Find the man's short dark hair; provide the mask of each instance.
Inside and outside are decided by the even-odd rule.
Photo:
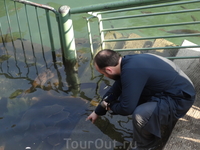
[[[102,69],[108,66],[117,66],[119,62],[119,58],[121,57],[120,54],[112,50],[108,49],[104,49],[104,50],[99,51],[96,55],[94,59],[94,63],[96,63],[96,65],[100,68],[98,69]]]

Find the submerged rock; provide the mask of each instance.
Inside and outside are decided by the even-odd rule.
[[[56,146],[57,148],[61,147],[66,143],[63,139],[69,137],[81,118],[85,116],[88,103],[85,99],[68,96],[63,96],[46,95],[37,98],[37,102],[28,109],[17,119],[14,127],[12,128],[14,132],[12,133],[16,136],[20,136],[21,137],[17,142],[13,142],[17,149],[23,149],[23,147],[29,146],[35,149],[42,147],[45,149],[51,149]]]
[[[32,85],[29,89],[25,90],[25,93],[30,93],[34,91],[36,87],[41,87],[43,90],[44,85],[46,84],[48,80],[54,77],[56,75],[49,69],[46,70],[38,75],[32,83]]]

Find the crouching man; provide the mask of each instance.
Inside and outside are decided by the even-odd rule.
[[[128,115],[132,115],[133,125],[133,141],[127,150],[155,150],[163,148],[171,133],[174,126],[179,118],[183,117],[192,105],[195,99],[195,90],[193,85],[189,78],[171,61],[165,58],[151,54],[145,54],[127,55],[123,57],[113,50],[106,49],[97,53],[94,59],[94,64],[97,71],[109,78],[115,80],[113,85],[103,97],[103,99],[93,112],[86,118],[94,123],[98,116],[105,115],[108,110],[112,110],[113,113],[125,116]]]

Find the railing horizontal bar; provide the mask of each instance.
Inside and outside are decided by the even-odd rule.
[[[43,8],[54,12],[57,12],[54,8],[47,5],[45,5],[41,4],[28,1],[24,0],[13,0],[13,1],[25,4],[31,5],[37,7]]]
[[[200,58],[199,56],[187,56],[185,57],[167,57],[165,58],[172,59],[195,59],[196,57],[196,59]]]
[[[113,20],[124,19],[132,18],[143,17],[153,16],[160,15],[175,14],[180,13],[184,13],[188,12],[186,13],[191,12],[200,11],[199,7],[198,9],[193,9],[183,10],[177,11],[163,12],[153,13],[145,14],[135,15],[123,16],[117,17],[103,18],[99,20],[102,21]]]
[[[110,40],[105,40],[102,42],[110,42],[125,41],[140,40],[152,39],[167,38],[172,38],[183,37],[196,36],[200,36],[200,33],[196,34],[185,34],[179,35],[165,36],[150,37],[136,38],[129,38],[123,39],[125,38]]]
[[[153,25],[145,26],[131,27],[116,28],[103,29],[101,32],[113,31],[122,30],[130,30],[137,29],[152,28],[163,27],[176,26],[187,25],[200,24],[200,21],[197,21],[193,22],[187,22],[179,23],[167,24]]]
[[[200,45],[195,45],[197,46],[175,46],[171,47],[173,46],[167,47],[156,47],[142,48],[128,49],[113,49],[116,51],[142,51],[153,50],[164,49],[168,50],[173,49],[177,49],[192,48],[200,48]]]
[[[160,7],[164,7],[174,5],[172,6],[177,5],[186,4],[200,2],[200,0],[193,0],[195,1],[190,1],[178,2],[174,2],[165,4],[161,4],[146,6],[136,7],[132,8],[128,8],[115,10],[107,11],[99,12],[96,14],[100,14],[113,13],[125,11],[137,10],[144,9],[155,8]]]
[[[70,13],[72,14],[81,13],[85,13],[95,11],[110,10],[120,8],[139,6],[144,5],[148,5],[158,3],[164,3],[174,1],[172,0],[164,0],[166,1],[154,0],[126,0],[127,1],[122,1],[106,3],[102,4],[86,6],[86,7],[71,8]]]

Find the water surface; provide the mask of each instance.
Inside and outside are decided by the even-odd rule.
[[[30,147],[35,150],[40,150],[91,149],[125,149],[128,144],[123,141],[131,141],[131,117],[127,117],[113,116],[108,113],[107,115],[99,118],[94,125],[90,121],[86,122],[85,118],[95,109],[94,105],[98,103],[103,95],[109,88],[113,82],[99,74],[93,67],[87,35],[86,23],[84,19],[88,14],[82,14],[72,15],[73,19],[76,41],[78,60],[78,72],[72,72],[66,69],[62,62],[62,56],[59,41],[55,41],[56,53],[56,63],[53,62],[51,49],[48,40],[41,42],[38,33],[33,31],[30,38],[26,20],[21,19],[22,31],[22,35],[25,50],[22,50],[21,39],[18,39],[19,33],[16,27],[17,22],[12,3],[7,1],[10,15],[11,27],[7,26],[8,22],[4,11],[0,11],[2,36],[7,36],[6,46],[0,42],[0,84],[1,82],[0,91],[0,148],[8,150],[24,149]],[[168,22],[182,20],[200,19],[196,12],[182,17],[174,15],[170,15],[163,20],[162,17],[155,18],[149,17],[142,19],[131,19],[124,21],[107,21],[104,26],[108,28],[126,26],[137,26],[147,24],[156,24],[163,21]],[[59,0],[55,1],[43,0],[33,0],[33,2],[49,5],[57,9],[62,5],[67,5],[73,8],[83,6],[115,1],[116,0],[108,0],[99,1],[95,0],[81,1],[76,0],[67,1]],[[123,35],[126,36],[133,32],[141,36],[172,34],[168,31],[178,32],[179,27],[148,30],[147,29],[131,31],[122,31]],[[188,5],[183,7],[179,6],[161,9],[154,9],[139,11],[122,12],[120,15],[127,15],[147,13],[151,13],[159,11],[165,11],[177,9],[188,9],[192,5]],[[99,35],[95,20],[91,22],[92,26],[95,49],[99,47]],[[34,17],[30,17],[31,22],[31,30],[38,32],[37,21]],[[41,24],[43,39],[48,39],[46,24]],[[14,49],[12,43],[8,36],[10,30],[14,35],[16,46]],[[21,5],[17,5],[19,15],[23,18],[25,9]],[[30,9],[28,15],[34,16],[36,10]],[[41,21],[45,19],[45,14],[39,11]],[[196,25],[186,27],[190,29],[200,30]],[[183,39],[171,41],[179,45]],[[196,42],[197,38],[191,38],[192,42]],[[57,36],[57,27],[55,27],[55,36]],[[32,37],[34,44],[30,45]],[[54,19],[54,13],[50,15]],[[55,19],[52,24],[56,24]]]

